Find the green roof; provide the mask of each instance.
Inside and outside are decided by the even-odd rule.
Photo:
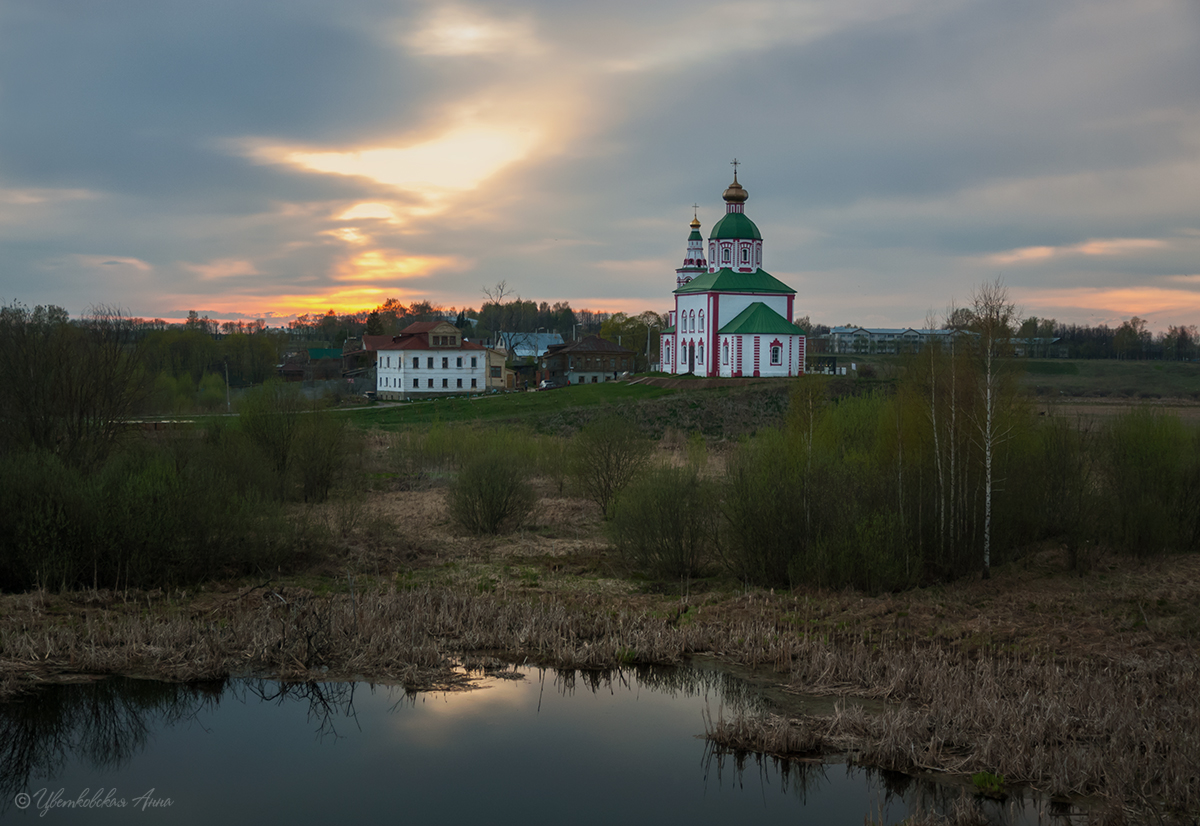
[[[761,240],[761,235],[756,225],[743,213],[728,213],[713,226],[710,235],[710,239],[754,239]]]
[[[804,331],[761,302],[754,302],[719,330],[719,334],[759,334],[804,335]]]
[[[714,273],[702,274],[683,286],[676,289],[675,294],[701,293],[714,291],[721,292],[733,292],[795,294],[795,291],[761,268],[752,273],[740,273],[728,268],[724,268]]]
[[[671,324],[671,326],[664,328],[660,330],[660,334],[667,334],[675,332],[675,326]]]
[[[703,240],[701,233],[697,230],[692,230],[690,234],[688,239],[689,241],[698,240]]]
[[[343,354],[341,348],[308,348],[309,359],[311,360],[341,359]]]

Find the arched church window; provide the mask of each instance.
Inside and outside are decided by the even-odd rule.
[[[748,264],[750,259],[750,252],[748,247],[743,247],[741,257],[742,263]]]
[[[696,353],[696,357],[697,363],[704,363],[704,342],[702,338],[698,344]]]
[[[722,252],[722,261],[727,264],[731,262],[731,251],[729,248],[725,248]]]
[[[704,328],[704,313],[702,309],[699,313],[699,328],[702,332]]]
[[[723,343],[722,350],[722,363],[728,366],[729,362],[729,345],[728,341]]]

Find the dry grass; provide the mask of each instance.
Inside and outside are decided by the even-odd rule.
[[[1086,577],[1066,575],[1053,548],[996,573],[988,583],[972,580],[873,599],[854,592],[771,593],[716,583],[680,583],[674,597],[649,593],[613,573],[596,505],[559,495],[555,484],[541,480],[534,527],[499,539],[468,538],[450,524],[441,488],[374,491],[357,514],[334,502],[303,517],[344,538],[345,553],[300,576],[218,585],[197,593],[39,593],[0,597],[0,700],[65,675],[123,673],[186,681],[245,673],[305,681],[364,677],[417,689],[461,685],[463,661],[529,662],[568,668],[606,669],[631,664],[673,664],[703,653],[766,673],[790,692],[879,699],[885,710],[871,713],[843,700],[828,714],[753,715],[710,723],[710,735],[719,747],[788,756],[844,753],[869,766],[962,773],[990,770],[1053,795],[1097,795],[1109,801],[1102,822],[1200,810],[1200,557],[1170,557],[1143,563],[1103,557]]]

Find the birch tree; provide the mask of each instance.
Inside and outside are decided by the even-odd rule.
[[[972,294],[970,310],[973,316],[971,327],[978,337],[975,343],[975,351],[978,364],[979,405],[975,412],[975,426],[984,461],[984,508],[982,578],[990,578],[991,556],[991,523],[994,482],[994,465],[997,448],[1007,436],[1011,428],[1002,425],[999,419],[1002,403],[1007,402],[1001,360],[1010,347],[1014,329],[1019,321],[1018,312],[999,276],[995,281],[982,283]]]

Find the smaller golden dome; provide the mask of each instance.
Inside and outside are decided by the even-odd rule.
[[[698,219],[698,217],[694,217],[690,225],[692,229],[699,230],[701,223]]]
[[[744,203],[748,198],[748,193],[737,180],[736,175],[732,184],[723,192],[723,199],[728,203]]]

